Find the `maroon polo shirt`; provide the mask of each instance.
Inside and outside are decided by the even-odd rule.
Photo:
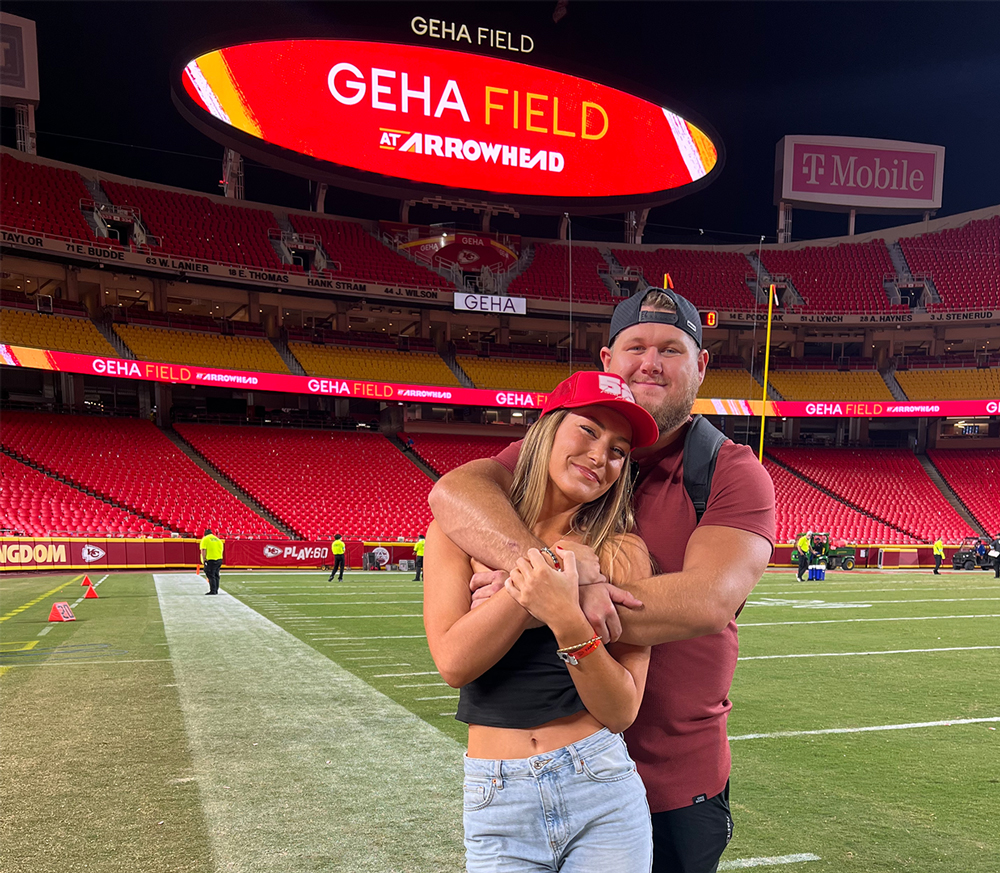
[[[636,722],[624,735],[645,784],[652,813],[684,807],[722,792],[729,777],[731,761],[726,725],[731,703],[728,698],[738,656],[737,626],[734,619],[722,633],[653,646],[644,698]],[[661,573],[681,571],[687,542],[697,525],[694,507],[683,485],[682,455],[685,429],[670,445],[639,462],[640,472],[635,495],[637,529]],[[749,447],[727,442],[719,450],[709,501],[700,525],[731,527],[759,535],[774,545],[775,531],[774,490],[772,480]],[[521,444],[517,441],[493,459],[512,472]]]

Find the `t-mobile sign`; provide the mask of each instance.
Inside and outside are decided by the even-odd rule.
[[[776,146],[776,201],[807,204],[816,209],[828,208],[837,209],[853,208],[862,211],[917,211],[938,209],[941,203],[945,147],[905,142],[844,137],[785,136]]]

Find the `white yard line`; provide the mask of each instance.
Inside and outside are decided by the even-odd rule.
[[[806,625],[875,622],[939,620],[982,619],[1000,618],[1000,614],[977,614],[973,615],[956,615],[876,618],[862,618],[831,620],[812,620],[738,623],[740,629],[752,627],[798,625]]]
[[[382,674],[377,674],[371,678],[405,678],[415,676],[434,675],[438,675],[438,670],[432,670],[430,671],[423,671],[404,673]]]
[[[763,857],[722,861],[717,868],[721,871],[783,865],[822,860],[819,856],[811,853],[801,853],[783,856]]]
[[[781,591],[770,591],[761,585],[757,585],[754,590],[754,594],[761,593],[772,596],[776,595],[831,594],[858,594],[881,593],[905,591],[955,591],[955,586],[924,586],[912,588],[902,588],[898,587],[890,588],[839,589],[834,591],[829,589],[818,589],[812,590],[800,589]],[[996,586],[963,586],[961,591],[970,591],[983,590],[996,591]]]
[[[416,634],[414,635],[398,635],[376,636],[362,636],[346,637],[336,636],[324,637],[312,635],[314,640],[319,641],[328,640],[332,640],[344,642],[361,641],[396,639],[424,639],[426,634]]]
[[[845,607],[858,604],[866,606],[885,604],[936,603],[1000,601],[1000,597],[965,597],[961,598],[938,598],[891,600],[883,600],[867,598],[858,598],[854,601],[848,602],[841,602],[833,600],[815,601],[815,604],[824,605],[843,603]],[[761,607],[808,607],[814,603],[807,601],[800,601],[796,602],[789,600],[785,603],[775,603],[748,601],[746,606]]]
[[[419,604],[423,603],[423,599],[416,599],[414,600],[361,601],[346,601],[312,602],[306,601],[287,603],[281,603],[280,607],[300,607],[304,606],[313,607],[336,605],[340,606],[349,605],[353,606],[358,605],[377,605],[410,604]],[[247,600],[255,602],[261,601],[261,605],[265,606],[272,611],[279,608],[279,605],[270,606],[270,600],[248,596]]]
[[[741,663],[745,661],[787,659],[834,657],[869,656],[922,653],[991,650],[998,650],[1000,646],[968,646],[966,647],[950,647],[871,651],[849,652],[814,653],[773,655],[742,656],[738,659]]]
[[[382,620],[386,619],[405,618],[423,618],[423,614],[380,614],[376,615],[326,615],[315,617],[318,620],[343,620],[366,619],[378,619]]]
[[[835,734],[847,734],[871,732],[891,731],[937,727],[1000,722],[1000,716],[992,717],[946,720],[918,723],[912,723],[844,728],[836,728],[796,731],[784,731],[750,734],[729,737],[730,742],[743,740],[796,737]]]
[[[424,687],[447,686],[447,683],[442,681],[438,682],[415,683],[409,684],[399,684],[393,686],[396,688],[407,688]]]
[[[383,873],[390,870],[458,870],[463,865],[461,815],[462,746],[344,669],[231,596],[203,600],[203,581],[192,574],[154,574],[196,776],[211,837],[215,871],[294,873],[327,865],[357,873]]]

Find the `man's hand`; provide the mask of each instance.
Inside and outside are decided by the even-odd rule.
[[[504,589],[504,584],[509,575],[506,571],[498,570],[491,570],[475,573],[472,577],[469,584],[472,591],[472,609],[484,603],[498,591]]]
[[[631,609],[641,608],[644,604],[628,592],[608,583],[580,586],[580,603],[585,615],[596,633],[605,644],[617,641],[622,634],[622,625],[615,605]]]
[[[599,559],[593,549],[580,543],[562,539],[554,543],[554,548],[573,552],[576,559],[576,565],[580,587],[594,584],[607,583],[607,578],[601,571]]]

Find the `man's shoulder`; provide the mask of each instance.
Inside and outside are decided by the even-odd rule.
[[[736,443],[728,439],[719,449],[716,464],[716,473],[737,474],[746,481],[744,477],[750,477],[754,479],[771,483],[771,476],[759,461],[756,454],[750,446]]]

